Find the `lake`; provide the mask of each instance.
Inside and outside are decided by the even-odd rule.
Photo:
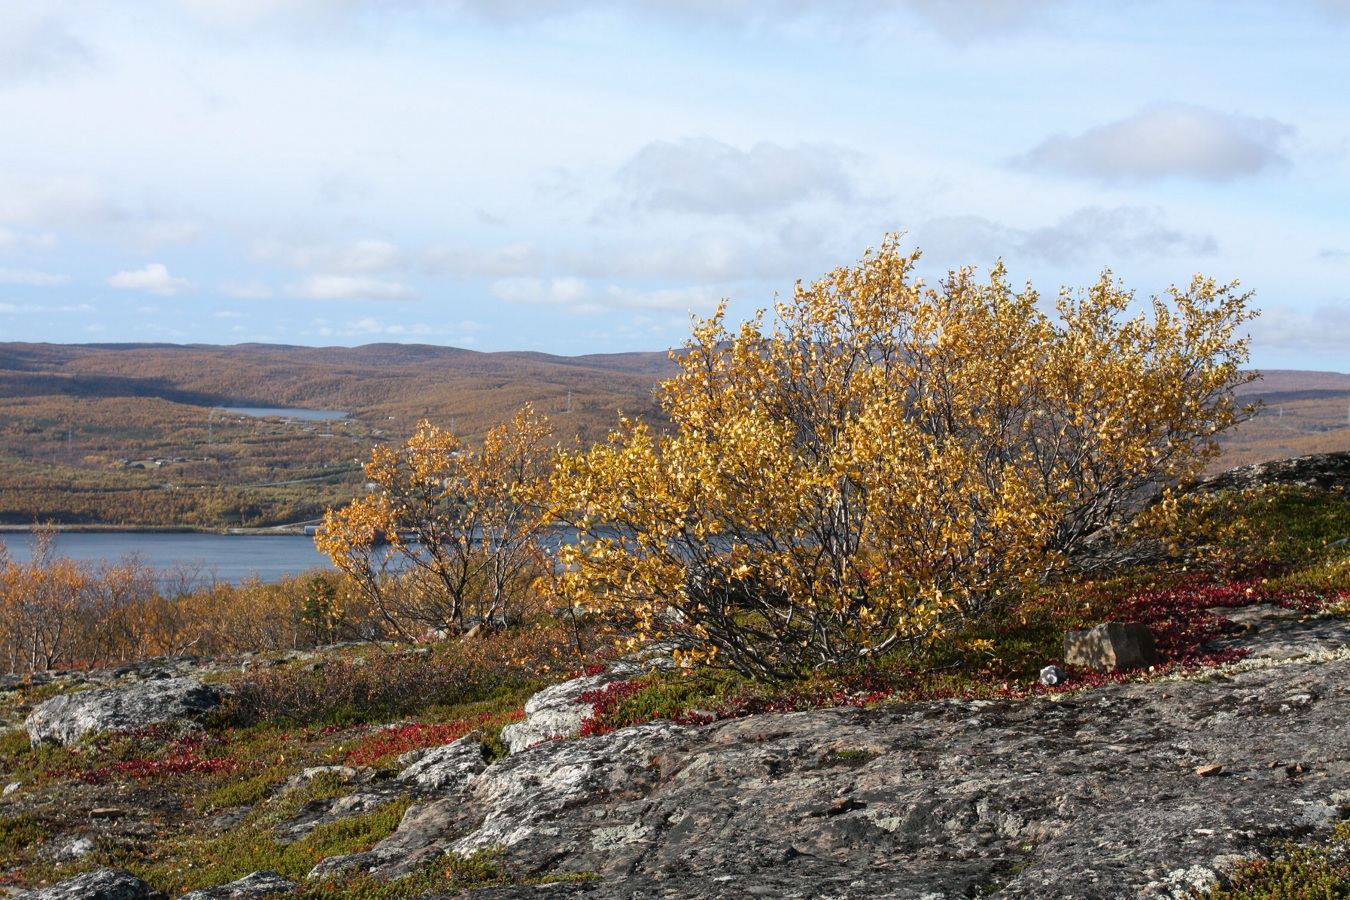
[[[275,581],[288,574],[299,575],[313,568],[333,568],[329,559],[318,552],[311,537],[294,535],[233,535],[190,533],[78,532],[58,534],[56,544],[58,553],[78,561],[117,563],[132,555],[138,556],[141,563],[160,570],[184,566],[199,568],[202,579],[238,583],[254,575],[264,581]],[[32,538],[25,532],[11,532],[2,536],[15,561],[27,561],[32,559]]]
[[[264,407],[217,407],[217,409],[227,412],[252,417],[283,417],[297,420],[314,421],[327,421],[344,419],[348,417],[348,413],[344,412],[307,409],[277,408]]]

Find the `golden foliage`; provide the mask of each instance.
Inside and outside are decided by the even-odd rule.
[[[203,655],[305,648],[340,640],[383,637],[358,590],[337,572],[317,572],[268,583],[253,578],[241,584],[205,583],[191,570],[158,571],[135,558],[97,564],[76,561],[60,554],[54,530],[38,529],[31,561],[19,563],[11,558],[0,541],[0,664],[9,672],[47,671],[54,668],[103,667],[131,660],[193,652]]]
[[[402,447],[377,447],[365,469],[378,492],[327,514],[315,543],[357,584],[393,630],[412,640],[428,631],[463,630],[468,618],[496,624],[517,617],[538,576],[547,569],[537,540],[541,529],[540,498],[552,462],[551,425],[527,405],[509,422],[490,429],[480,450],[469,450],[456,435],[424,421]]]
[[[1231,391],[1245,380],[1246,343],[1234,330],[1249,317],[1247,295],[1203,277],[1152,302],[1151,315],[1126,318],[1135,297],[1106,274],[1088,291],[1060,293],[1055,318],[1045,314],[1035,290],[1013,291],[1000,264],[983,283],[964,268],[933,289],[912,276],[918,254],[904,254],[894,236],[854,267],[836,270],[777,306],[772,329],[759,317],[730,332],[722,311],[696,325],[680,359],[680,373],[663,385],[663,406],[676,432],[661,438],[639,423],[627,422],[600,447],[563,458],[555,484],[557,512],[582,530],[581,543],[565,550],[567,588],[636,618],[644,636],[674,638],[690,654],[763,677],[779,677],[877,655],[905,640],[929,638],[950,615],[975,614],[1057,567],[1086,535],[1113,520],[1146,493],[1193,474],[1216,452],[1214,436],[1242,418]]]

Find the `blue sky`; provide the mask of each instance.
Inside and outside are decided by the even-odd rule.
[[[1015,282],[1031,281],[1043,294],[1093,283],[1105,267],[1144,297],[1202,273],[1253,290],[1264,315],[1250,326],[1256,366],[1350,371],[1350,14],[1350,0],[441,0],[28,0],[0,6],[0,341],[351,344],[394,341],[571,354],[671,348],[725,296],[739,319],[902,230],[932,282],[954,267],[1005,261]]]

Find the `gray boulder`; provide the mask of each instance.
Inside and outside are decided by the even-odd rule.
[[[559,738],[570,738],[578,735],[584,722],[594,715],[593,705],[579,701],[583,694],[602,689],[615,682],[627,680],[621,676],[607,672],[596,675],[580,677],[548,687],[534,695],[524,706],[526,720],[502,728],[501,737],[513,754],[538,744]]]
[[[107,731],[133,730],[160,723],[195,719],[219,705],[221,698],[218,690],[195,679],[184,677],[143,682],[119,688],[93,690],[57,696],[39,705],[27,718],[25,724],[32,745],[51,744],[65,745],[77,742],[87,735]]]
[[[248,900],[277,894],[295,892],[300,886],[275,872],[267,871],[258,871],[228,884],[197,890],[184,895],[180,900]]]
[[[1147,627],[1138,623],[1121,623],[1107,622],[1088,630],[1068,632],[1063,640],[1065,664],[1107,672],[1154,666],[1160,661],[1155,642]]]
[[[52,886],[20,894],[13,900],[154,900],[164,897],[162,893],[152,891],[146,882],[126,871],[113,868],[104,868],[82,874]]]
[[[446,745],[428,750],[397,775],[399,782],[413,784],[427,792],[457,788],[466,784],[486,768],[487,764],[484,758],[481,732],[475,731]]]

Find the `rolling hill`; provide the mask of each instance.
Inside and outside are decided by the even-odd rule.
[[[424,418],[473,441],[528,402],[552,420],[560,443],[585,446],[604,438],[622,413],[664,424],[654,390],[678,365],[666,352],[559,357],[530,352],[485,352],[423,345],[374,344],[351,348],[272,345],[56,344],[0,343],[0,524],[30,525],[36,521],[133,527],[189,527],[266,526],[311,521],[329,506],[344,503],[363,489],[362,464],[376,443],[401,443]],[[1350,449],[1350,374],[1275,370],[1239,391],[1242,402],[1264,404],[1254,416],[1223,439],[1223,455],[1209,470],[1309,453]],[[341,411],[348,417],[328,424],[287,417],[254,418],[225,411],[238,406]]]

